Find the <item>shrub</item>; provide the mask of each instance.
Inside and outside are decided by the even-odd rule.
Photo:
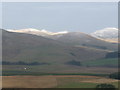
[[[80,61],[77,61],[73,60],[66,63],[67,64],[72,65],[81,66],[81,65]]]
[[[120,80],[120,72],[115,72],[117,73],[113,73],[108,76],[111,78]]]
[[[99,89],[104,90],[108,89],[111,90],[116,90],[115,86],[111,84],[100,84],[96,86],[96,90],[101,90]]]
[[[31,62],[29,63],[21,61],[15,62],[2,61],[2,65],[40,65],[49,64],[47,63],[43,63],[35,62]]]
[[[116,58],[120,57],[120,53],[116,51],[117,52],[111,52],[106,54],[106,58]]]

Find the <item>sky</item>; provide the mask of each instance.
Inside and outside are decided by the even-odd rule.
[[[41,29],[45,29],[49,31],[55,32],[62,31],[78,31],[88,33],[95,32],[93,31],[99,30],[104,28],[113,27],[117,28],[118,24],[118,3],[116,2],[74,2],[3,2],[2,5],[2,28],[5,29],[19,29],[30,28]]]

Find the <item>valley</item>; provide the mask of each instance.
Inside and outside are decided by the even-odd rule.
[[[2,0],[0,3],[0,7],[1,11],[0,15],[1,19],[0,25],[1,39],[1,48],[0,52],[1,56],[0,67],[1,74],[0,75],[0,87],[3,90],[26,90],[59,89],[65,89],[92,90],[120,90],[119,84],[120,82],[120,68],[119,64],[120,52],[120,38],[119,36],[120,32],[118,22],[118,18],[120,9],[120,3],[111,0],[111,2],[98,0],[97,2],[93,2],[88,0],[84,1],[78,0],[68,0],[64,1],[58,0],[22,0]]]
[[[31,86],[31,88],[83,88],[87,87],[89,88],[93,88],[99,83],[99,79],[97,78],[100,78],[100,83],[110,83],[118,87],[117,85],[118,81],[113,79],[107,78],[106,78],[109,74],[113,73],[118,72],[118,59],[119,61],[117,54],[118,54],[117,49],[118,49],[117,44],[115,44],[101,40],[86,34],[74,32],[61,34],[57,36],[57,34],[48,37],[39,35],[23,33],[11,32],[4,30],[2,30],[3,48],[2,47],[3,54],[2,69],[3,87],[6,88],[30,88],[30,84],[34,82],[34,85]],[[18,82],[20,83],[12,84],[14,83],[8,84],[11,82]],[[23,82],[20,78],[24,78]],[[52,82],[52,83],[48,82],[48,80]],[[32,78],[33,79],[28,79],[28,78]],[[96,82],[91,82],[91,81],[95,81]]]

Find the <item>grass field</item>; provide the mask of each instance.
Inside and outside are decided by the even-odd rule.
[[[21,73],[27,73],[25,74],[30,73],[32,73],[32,75],[36,75],[36,73],[65,73],[63,74],[70,73],[75,73],[73,74],[80,73],[84,73],[88,74],[86,73],[90,74],[88,73],[97,74],[108,74],[113,73],[118,71],[118,68],[111,67],[113,68],[107,67],[109,68],[105,67],[83,67],[68,65],[69,66],[63,65],[38,65],[34,66],[24,65],[4,65],[2,66],[3,70],[3,75],[5,74],[9,74],[11,75],[15,73],[18,75],[20,74],[21,76]],[[25,71],[24,68],[27,68]]]
[[[95,88],[96,86],[97,85],[103,83],[109,83],[115,85],[117,88],[118,86],[118,80],[110,79],[105,77],[91,76],[75,75],[51,75],[47,76],[49,75],[45,75],[43,76],[4,76],[2,77],[3,81],[2,80],[3,86],[3,88]]]
[[[58,86],[56,87],[59,88],[94,88],[99,84],[97,83],[85,83],[77,82],[79,83],[72,82],[74,83],[69,83],[64,85]],[[117,89],[118,87],[118,82],[114,83],[111,83],[113,86],[114,84]]]
[[[118,65],[118,58],[110,58],[108,59],[102,59],[96,60],[92,60],[85,62],[83,62],[83,65],[92,66],[98,66],[111,67],[117,67]]]
[[[69,66],[64,65],[60,65],[56,64],[57,65],[37,65],[33,66],[27,65],[4,65],[2,66],[3,70],[2,72],[3,76],[2,75],[3,82],[2,80],[3,88],[95,88],[96,86],[97,85],[103,83],[107,83],[115,85],[117,88],[118,86],[118,80],[110,79],[106,77],[111,73],[117,72],[118,70],[118,68],[114,67],[90,67],[92,66],[84,67],[75,66],[67,65]],[[82,64],[86,65],[88,64],[93,66],[98,65],[96,66],[102,65],[106,65],[108,62],[114,65],[117,61],[117,59],[113,60],[114,59],[105,60],[99,60],[93,61],[95,60],[88,62]],[[23,68],[27,68],[26,70]],[[111,63],[114,62],[115,60],[115,63]]]
[[[36,72],[32,72],[18,71],[3,71],[2,74],[4,76],[14,76],[19,75],[24,76],[24,75],[37,76],[51,75],[78,75],[91,76],[106,76],[106,77],[110,74],[102,74],[88,73],[44,73]]]

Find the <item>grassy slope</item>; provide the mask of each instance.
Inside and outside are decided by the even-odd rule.
[[[70,44],[76,46],[83,45],[89,47],[98,48],[112,50],[117,50],[117,45],[119,44],[114,44],[98,39],[93,37],[87,34],[78,32],[73,32],[65,34],[64,35],[58,38],[57,39],[57,40],[68,44],[69,45]]]
[[[3,60],[8,61],[14,62],[18,61],[31,62],[35,61],[42,62],[46,62],[55,64],[55,63],[59,64],[63,63],[62,64],[68,61],[75,60],[79,61],[86,60],[90,60],[104,57],[107,52],[108,51],[104,51],[93,49],[78,47],[73,47],[69,45],[64,44],[60,42],[50,39],[39,36],[32,35],[26,34],[11,33],[9,32],[3,31]],[[73,56],[71,53],[71,51],[74,54]]]
[[[82,74],[86,75],[84,74],[88,75],[91,74],[89,75],[94,74],[108,74],[113,73],[118,71],[118,70],[117,68],[101,67],[78,67],[74,66],[58,65],[45,65],[33,66],[17,65],[3,65],[3,75],[19,75],[17,74],[23,75],[21,74],[25,75],[26,73],[26,76],[29,72],[29,75],[39,75],[43,73],[43,74],[46,73],[51,73],[66,74]],[[27,70],[23,69],[26,68],[27,68]]]
[[[114,66],[112,67],[116,66],[117,68],[118,64],[118,58],[111,58],[107,59],[102,59],[96,60],[92,60],[85,62],[83,62],[83,65],[88,66],[105,66],[103,67],[107,66],[105,67],[109,66],[107,67],[112,66],[110,67]]]
[[[118,59],[116,58],[112,59],[114,58],[110,59],[106,59],[94,60],[82,62],[82,67],[78,66],[69,65],[59,64],[41,65],[32,65],[34,66],[30,65],[3,65],[3,75],[40,75],[46,73],[55,74],[53,73],[64,74],[79,74],[77,75],[82,74],[90,75],[94,74],[92,75],[97,74],[106,74],[113,73],[118,71],[117,67],[118,63]],[[24,70],[24,68],[27,68],[27,70]]]
[[[33,72],[35,71],[39,72],[62,73],[66,72],[67,73],[74,73],[78,72],[89,73],[108,73],[113,72],[117,69],[116,68],[108,69],[110,68],[103,69],[105,68],[92,68],[67,65],[63,64],[68,61],[74,60],[79,61],[84,61],[95,60],[101,58],[103,58],[107,52],[107,51],[100,50],[96,49],[80,47],[73,47],[54,40],[49,39],[38,36],[26,34],[20,34],[7,32],[3,31],[3,60],[8,61],[14,62],[18,61],[31,62],[35,61],[40,62],[46,62],[50,64],[48,65],[33,66],[15,65],[8,65],[3,66],[3,70],[6,71],[22,71],[24,67],[27,67],[28,69],[27,71]]]

